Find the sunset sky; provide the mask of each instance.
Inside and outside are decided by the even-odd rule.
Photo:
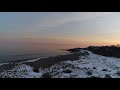
[[[42,49],[45,48],[69,47],[85,47],[91,45],[103,45],[120,44],[120,13],[118,12],[0,12],[0,50],[5,50],[12,49],[17,50],[18,48],[16,47],[19,47],[19,49],[28,48],[36,49],[42,47]]]

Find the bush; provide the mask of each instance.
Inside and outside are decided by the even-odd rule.
[[[3,78],[1,75],[0,78]]]
[[[38,73],[39,71],[39,69],[35,68],[34,67],[33,71]]]
[[[111,78],[111,76],[107,74],[106,73],[105,78]]]
[[[68,69],[63,71],[65,73],[71,73],[72,71]]]
[[[52,77],[50,73],[46,72],[48,73],[44,73],[42,76],[42,78],[51,78]]]
[[[88,78],[100,78],[102,77],[91,76],[91,77]]]
[[[92,71],[87,71],[87,73],[86,71],[87,75],[92,75]]]
[[[113,45],[110,45],[112,46],[90,46],[86,49],[88,50],[96,54],[97,54],[110,57],[115,57],[120,58],[120,45],[115,45],[117,46]]]
[[[119,70],[116,74],[119,76],[120,76],[120,72]]]
[[[93,67],[93,69],[96,69],[96,67]]]
[[[103,69],[102,71],[109,71],[107,69]]]

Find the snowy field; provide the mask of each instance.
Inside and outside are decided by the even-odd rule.
[[[90,54],[86,56],[81,56],[79,60],[73,61],[68,60],[54,65],[49,68],[42,69],[41,67],[39,70],[39,72],[34,72],[32,67],[29,66],[22,63],[18,63],[13,69],[9,70],[5,70],[0,72],[0,77],[3,78],[120,78],[120,58],[115,58],[107,57],[95,54],[92,53],[92,52],[84,50],[83,50],[79,52],[83,52],[82,53],[88,52]],[[40,58],[33,60],[30,61],[30,62],[38,60]]]

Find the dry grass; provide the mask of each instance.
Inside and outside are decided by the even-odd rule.
[[[73,53],[75,54],[61,55],[53,57],[44,58],[34,62],[25,62],[24,64],[30,65],[31,66],[36,70],[40,68],[40,67],[44,69],[44,68],[48,68],[53,65],[60,62],[70,60],[79,60],[79,56],[82,54],[79,53]]]
[[[23,64],[29,65],[30,66],[34,68],[32,69],[36,72],[39,72],[39,68],[43,68],[43,69],[51,67],[51,66],[61,62],[64,61],[71,60],[71,61],[75,60],[79,60],[80,56],[83,56],[88,54],[86,53],[73,53],[71,54],[65,55],[61,55],[53,57],[43,58],[33,62],[24,62]],[[2,65],[1,67],[0,65],[0,71],[6,70],[10,70],[14,68],[18,63],[19,65],[19,62],[10,62],[12,63]]]
[[[5,64],[0,66],[0,71],[6,70],[10,70],[14,68],[16,65],[15,63],[8,63],[10,64]]]

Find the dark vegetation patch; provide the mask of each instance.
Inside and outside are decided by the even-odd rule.
[[[92,75],[92,71],[87,71],[87,73],[86,71],[87,75]]]
[[[16,64],[14,63],[8,63],[10,64],[5,64],[0,66],[0,71],[6,70],[10,70],[14,68],[15,68]]]
[[[3,78],[1,75],[0,78]]]
[[[113,45],[109,46],[90,46],[86,49],[96,54],[105,56],[110,57],[115,57],[120,58],[120,45]]]
[[[93,67],[93,69],[96,69],[96,67]]]
[[[116,74],[119,76],[120,76],[120,72],[119,70]]]
[[[34,72],[39,73],[39,69],[33,68],[33,70]]]
[[[71,60],[71,61],[75,60],[79,60],[79,56],[81,56],[81,53],[72,53],[74,54],[62,55],[61,55],[53,57],[43,58],[37,61],[31,62],[27,62],[23,63],[29,65],[33,67],[35,71],[38,71],[40,67],[44,69],[47,68],[51,67],[51,66],[61,62],[64,61]]]
[[[74,48],[72,49],[71,49],[66,50],[72,53],[77,52],[81,51],[79,50],[83,48]]]
[[[107,69],[103,69],[102,71],[109,71]]]
[[[90,46],[86,48],[78,48],[68,49],[67,51],[71,52],[72,53],[79,52],[81,50],[88,50],[96,54],[105,56],[110,57],[115,57],[120,58],[120,45],[111,45],[109,46]],[[87,51],[86,54],[87,56]],[[85,54],[85,53],[84,52],[84,54]]]
[[[51,74],[48,72],[46,74],[45,72],[42,76],[42,78],[52,78]]]
[[[89,70],[91,68],[87,67],[82,68],[85,70]]]
[[[105,77],[106,78],[112,78],[110,75],[106,74]]]
[[[68,69],[63,71],[65,73],[71,73],[72,71]]]
[[[89,78],[102,78],[100,77],[92,76],[90,77],[86,77]]]

